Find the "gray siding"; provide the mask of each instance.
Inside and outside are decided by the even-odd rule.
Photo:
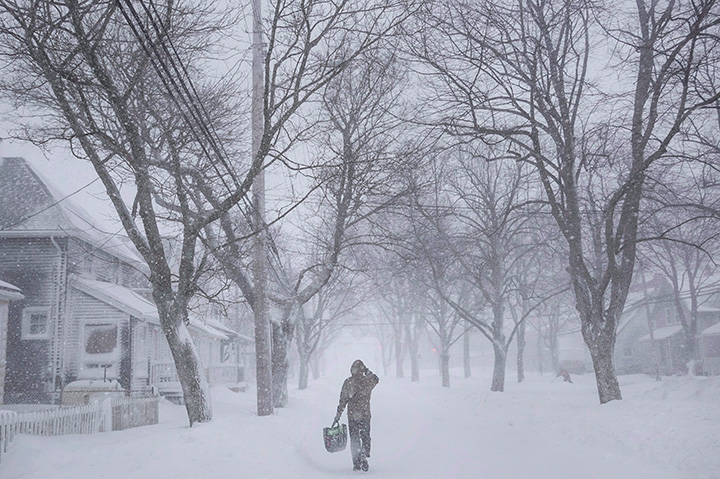
[[[0,277],[22,289],[25,299],[12,303],[9,307],[7,341],[6,402],[47,402],[51,399],[48,393],[52,388],[53,378],[53,363],[60,359],[53,353],[51,340],[22,340],[22,314],[25,307],[47,307],[50,313],[49,326],[54,332],[58,317],[62,318],[64,299],[60,297],[64,291],[64,279],[65,275],[63,257],[49,238],[0,238]],[[61,251],[66,247],[65,238],[57,238],[56,243]]]

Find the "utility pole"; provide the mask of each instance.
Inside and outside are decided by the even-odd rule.
[[[255,329],[257,403],[257,412],[260,417],[273,414],[271,350],[270,326],[266,295],[267,283],[266,231],[265,214],[265,174],[263,165],[254,180],[252,188],[253,196],[253,220],[255,232],[255,241],[253,247],[253,267],[254,295],[253,306]],[[264,70],[261,5],[261,0],[252,0],[253,18],[252,94],[251,122],[252,136],[252,153],[254,161],[258,159],[264,130]]]
[[[654,326],[649,303],[648,287],[645,279],[644,268],[641,266],[640,272],[644,295],[644,301],[649,331],[651,350],[651,357],[653,362],[655,381],[661,381],[656,341],[654,335]]]

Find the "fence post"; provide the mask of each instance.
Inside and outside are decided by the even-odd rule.
[[[102,432],[113,431],[112,402],[112,397],[108,397],[103,399],[101,403],[102,426],[100,430]]]

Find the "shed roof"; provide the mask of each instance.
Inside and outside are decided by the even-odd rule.
[[[6,301],[13,300],[17,300],[24,299],[20,289],[12,284],[0,280],[0,300],[4,300]]]

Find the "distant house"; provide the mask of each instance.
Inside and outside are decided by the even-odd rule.
[[[666,375],[676,374],[686,369],[684,349],[686,344],[682,325],[679,318],[671,284],[664,277],[656,276],[644,285],[633,283],[618,330],[615,352],[615,362],[618,373],[654,373],[653,346],[657,357],[659,373]],[[703,374],[720,374],[720,337],[712,333],[717,329],[720,322],[720,278],[711,277],[706,279],[698,294],[697,348],[699,359],[695,372]],[[688,291],[680,291],[681,306],[688,318],[690,313]]]
[[[50,183],[21,158],[2,158],[0,162],[0,277],[22,289],[24,299],[9,303],[7,329],[7,368],[5,386],[5,402],[36,403],[57,401],[64,386],[76,380],[117,380],[126,391],[141,393],[154,387],[162,393],[179,395],[179,387],[168,345],[160,327],[156,308],[150,299],[145,271],[135,252],[116,237],[100,231],[90,216],[71,199],[56,192]],[[194,318],[189,329],[203,355],[203,364],[212,384],[220,381],[233,384],[243,379],[243,354],[228,355],[227,351],[241,351],[251,340],[224,326],[220,319],[204,320]]]
[[[18,287],[0,280],[0,404],[3,404],[5,379],[6,373],[6,356],[7,334],[8,306],[10,301],[24,299]]]

